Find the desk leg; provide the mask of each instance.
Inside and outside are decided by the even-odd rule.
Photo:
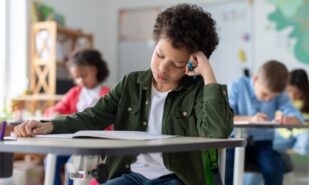
[[[224,185],[225,179],[225,174],[226,158],[226,150],[227,149],[223,148],[218,150],[219,154],[219,168],[221,176],[221,178]]]
[[[244,171],[245,152],[245,147],[236,147],[235,149],[234,166],[234,173],[233,184],[236,185],[243,185]],[[246,130],[244,129],[236,129],[236,138],[246,138]]]
[[[13,170],[13,153],[0,153],[0,178],[8,178],[12,176]]]
[[[307,178],[308,182],[308,185],[309,185],[309,167],[308,170],[308,180]]]
[[[236,185],[243,185],[244,167],[245,149],[244,147],[239,147],[235,148],[234,168],[234,179],[233,184]]]
[[[48,154],[46,160],[46,165],[45,174],[44,185],[52,185],[54,184],[54,180],[56,167],[56,157],[58,157],[54,154]]]

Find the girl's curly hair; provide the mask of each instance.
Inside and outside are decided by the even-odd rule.
[[[100,52],[97,50],[89,48],[82,48],[84,49],[79,49],[74,52],[69,56],[67,65],[69,68],[73,66],[92,66],[96,67],[97,71],[97,80],[98,82],[102,82],[105,81],[109,74],[107,63],[103,58]]]

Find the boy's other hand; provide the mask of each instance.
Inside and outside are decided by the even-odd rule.
[[[53,126],[51,122],[44,123],[34,120],[28,120],[30,121],[26,121],[20,125],[14,127],[14,134],[18,137],[32,137],[38,134],[47,134],[53,131]]]
[[[282,114],[278,115],[280,114],[277,115],[276,113],[275,121],[280,123],[283,124],[287,124],[300,125],[301,123],[296,117],[286,116],[285,116]]]
[[[267,115],[263,113],[258,112],[258,113],[255,114],[257,115],[252,116],[250,120],[252,122],[261,122],[268,121],[269,120]]]

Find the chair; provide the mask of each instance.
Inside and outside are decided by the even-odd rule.
[[[287,177],[288,184],[293,184],[293,168],[294,170],[293,163],[291,157],[288,153],[284,152],[279,152],[280,155],[284,162],[285,167],[285,171],[284,171],[286,179]],[[249,164],[245,165],[245,172],[254,173],[259,173],[259,172],[256,166],[252,164]]]

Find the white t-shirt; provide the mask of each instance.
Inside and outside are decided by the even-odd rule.
[[[131,165],[131,171],[138,173],[142,175],[151,180],[166,175],[174,173],[165,168],[163,161],[162,154],[163,153],[150,153],[146,154],[141,154],[137,156],[137,160],[133,163]],[[151,99],[150,116],[149,116],[147,132],[155,134],[162,134],[162,127],[163,113],[165,100],[169,92],[163,92],[163,93],[156,90],[152,84]]]
[[[77,103],[77,111],[80,112],[89,107],[91,107],[95,105],[99,99],[100,98],[100,94],[102,86],[102,84],[100,84],[95,87],[96,88],[90,89],[86,89],[88,88],[83,87],[80,93],[78,102]]]

